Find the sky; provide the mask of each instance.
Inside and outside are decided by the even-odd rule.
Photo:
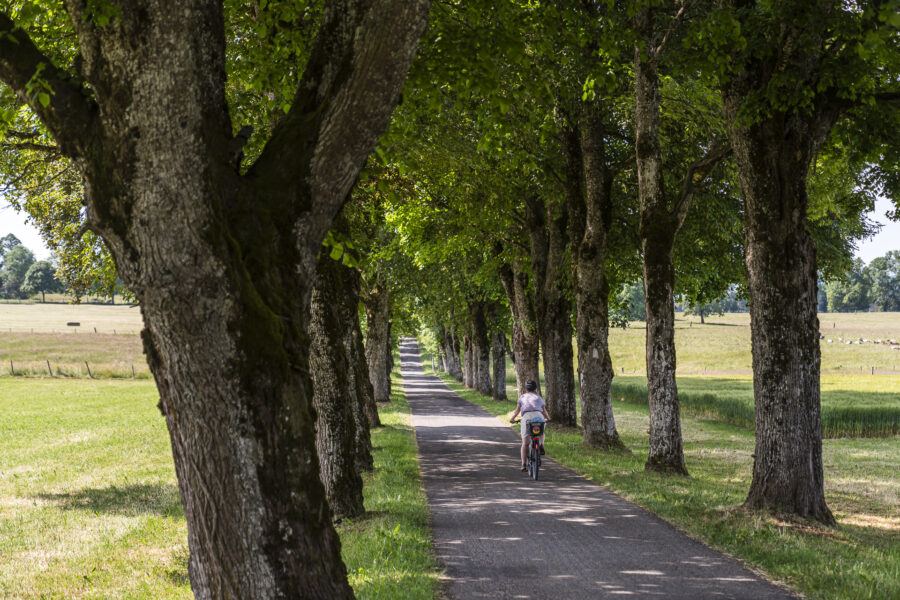
[[[861,243],[855,255],[866,263],[893,250],[900,250],[900,222],[892,222],[888,220],[885,213],[892,208],[890,201],[886,199],[879,199],[876,203],[875,210],[868,216],[873,220],[883,224],[881,231],[874,237]],[[28,248],[35,254],[37,260],[49,260],[50,254],[36,229],[27,223],[23,213],[19,213],[0,197],[0,238],[11,232]]]

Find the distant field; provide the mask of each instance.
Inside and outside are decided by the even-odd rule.
[[[676,345],[678,373],[682,375],[709,374],[751,374],[752,368],[749,313],[739,313],[707,317],[705,324],[699,324],[699,318],[676,313]],[[873,366],[876,374],[890,373],[900,375],[900,351],[891,350],[890,346],[873,344],[849,345],[839,343],[837,338],[852,339],[900,339],[900,313],[825,313],[819,315],[821,333],[826,336],[822,343],[822,371],[829,373],[870,373]],[[644,344],[646,332],[644,322],[634,322],[626,329],[617,328],[610,331],[610,350],[614,366],[618,374],[646,374]]]
[[[37,332],[44,333],[70,333],[77,335],[97,332],[101,333],[138,335],[143,326],[140,308],[124,305],[0,303],[0,332],[27,333]],[[80,322],[80,327],[74,328],[66,325],[70,322]]]

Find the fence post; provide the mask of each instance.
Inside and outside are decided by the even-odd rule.
[[[132,378],[134,379],[136,378],[135,373],[135,371],[133,363],[131,365],[132,374]]]
[[[46,361],[48,368],[48,369],[50,376],[53,376],[51,366],[48,359]]]
[[[11,375],[15,375],[13,361],[14,360],[10,359],[10,373]]]
[[[93,376],[89,367],[88,361],[85,361],[85,364],[87,368],[88,374],[90,378],[93,378]]]

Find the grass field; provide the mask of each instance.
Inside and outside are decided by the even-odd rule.
[[[870,374],[873,366],[876,374],[900,374],[900,351],[890,349],[889,345],[864,344],[850,345],[839,343],[838,338],[857,340],[861,338],[870,340],[891,338],[900,341],[900,313],[825,313],[819,315],[821,333],[826,336],[822,343],[822,372],[838,374]],[[678,312],[675,325],[678,374],[683,375],[712,374],[752,374],[750,348],[750,321],[748,312],[708,317],[704,325],[695,317],[687,317]],[[628,329],[615,328],[610,330],[610,351],[617,374],[646,374],[644,343],[646,332],[645,323],[637,322],[629,325]]]
[[[690,534],[764,572],[768,577],[788,583],[811,598],[838,600],[855,598],[900,599],[900,437],[881,439],[849,439],[825,440],[823,446],[827,502],[838,520],[837,528],[825,528],[738,509],[749,488],[754,440],[752,431],[691,416],[682,417],[686,462],[691,478],[669,477],[643,471],[649,447],[647,433],[649,418],[647,407],[616,401],[614,409],[619,433],[632,453],[607,453],[583,447],[580,432],[550,427],[547,439],[548,454],[556,460],[645,507]],[[460,394],[497,415],[508,416],[515,405],[492,401],[445,378]],[[511,448],[510,462],[516,461],[515,449]]]
[[[822,375],[821,388],[823,435],[827,438],[852,437],[882,437],[900,435],[900,376],[830,375]],[[680,404],[684,412],[751,429],[754,425],[753,381],[751,376],[684,376],[677,379]],[[647,405],[646,378],[641,376],[617,376],[613,384],[613,394],[617,399]]]
[[[0,382],[0,598],[18,599],[120,598],[158,600],[192,598],[187,577],[186,525],[179,498],[165,423],[156,407],[158,396],[152,381],[134,381],[7,378]],[[438,575],[429,547],[430,533],[423,489],[419,479],[414,435],[400,385],[396,385],[392,403],[380,409],[384,426],[373,432],[375,475],[366,475],[364,492],[367,514],[358,520],[344,522],[339,528],[350,579],[360,599],[429,598],[435,595]]]

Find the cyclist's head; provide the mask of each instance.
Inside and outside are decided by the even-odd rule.
[[[525,384],[525,390],[534,392],[537,388],[537,383],[533,380],[527,380]]]

